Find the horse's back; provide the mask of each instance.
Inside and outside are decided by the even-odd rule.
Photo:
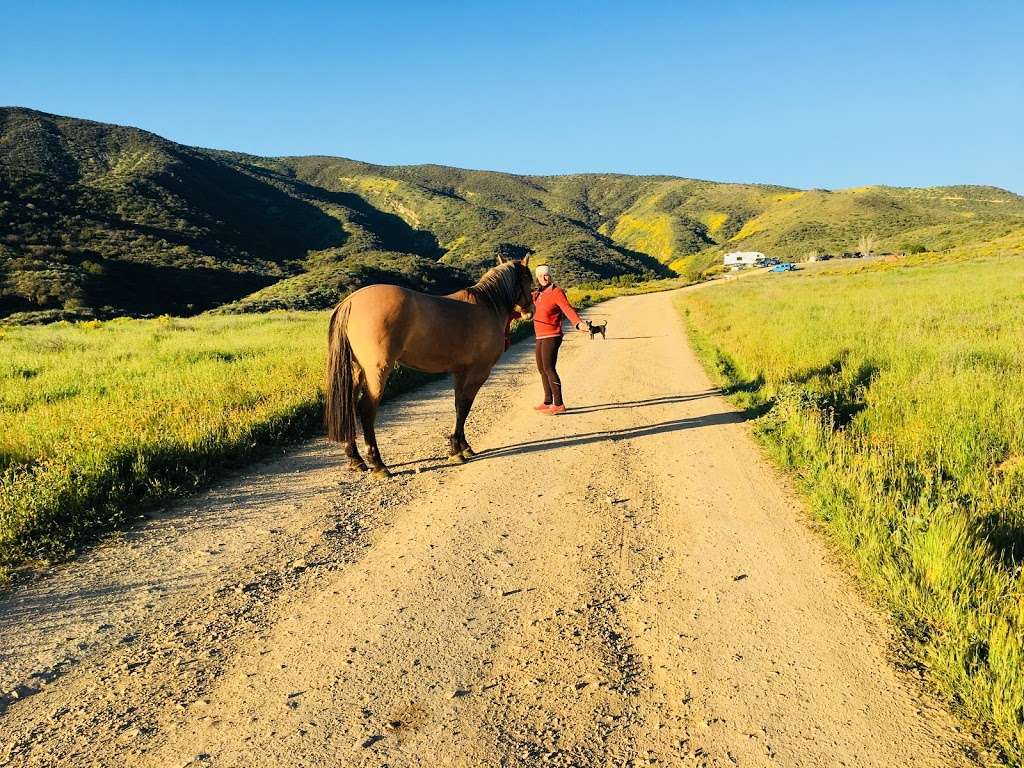
[[[348,323],[348,334],[356,357],[364,366],[398,362],[408,366],[431,372],[451,371],[487,356],[489,349],[497,345],[497,357],[500,353],[502,340],[487,321],[487,310],[477,305],[441,296],[433,296],[394,285],[379,284],[365,287],[352,294],[346,301],[351,307]]]
[[[416,292],[400,286],[392,286],[384,284],[363,287],[353,293],[341,304],[351,304],[353,313],[372,318],[375,313],[385,316],[396,310],[400,309],[403,303],[409,301],[409,297]]]
[[[374,284],[357,290],[347,298],[345,302],[352,305],[352,320],[361,325],[378,325],[383,324],[393,327],[397,322],[464,322],[471,321],[478,308],[469,304],[442,296],[434,296],[395,285],[385,284]]]

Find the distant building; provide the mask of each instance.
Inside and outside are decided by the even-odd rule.
[[[766,261],[767,257],[761,252],[734,252],[724,255],[724,265],[736,268],[750,266],[757,266]]]

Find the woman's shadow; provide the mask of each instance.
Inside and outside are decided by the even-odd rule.
[[[667,405],[692,401],[702,399],[710,396],[723,394],[720,389],[715,388],[701,392],[690,394],[671,395],[640,400],[626,401],[573,407],[563,415],[567,416],[590,413],[607,410],[614,410],[627,408],[631,409],[652,406]]]

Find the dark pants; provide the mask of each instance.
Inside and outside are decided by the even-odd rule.
[[[536,358],[537,368],[540,373],[544,390],[544,404],[563,405],[561,385],[556,369],[557,359],[559,348],[562,342],[562,336],[557,336],[540,339],[536,339]]]

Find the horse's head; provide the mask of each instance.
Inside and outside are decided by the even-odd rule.
[[[517,299],[514,307],[520,314],[525,316],[530,315],[535,311],[532,295],[533,277],[529,267],[529,256],[526,256],[522,259],[511,262],[515,265],[517,282]]]
[[[532,277],[529,267],[529,258],[506,260],[499,255],[497,259],[497,265],[488,271],[470,290],[479,295],[486,296],[492,305],[500,311],[517,311],[522,315],[530,315],[534,310],[532,292]]]

